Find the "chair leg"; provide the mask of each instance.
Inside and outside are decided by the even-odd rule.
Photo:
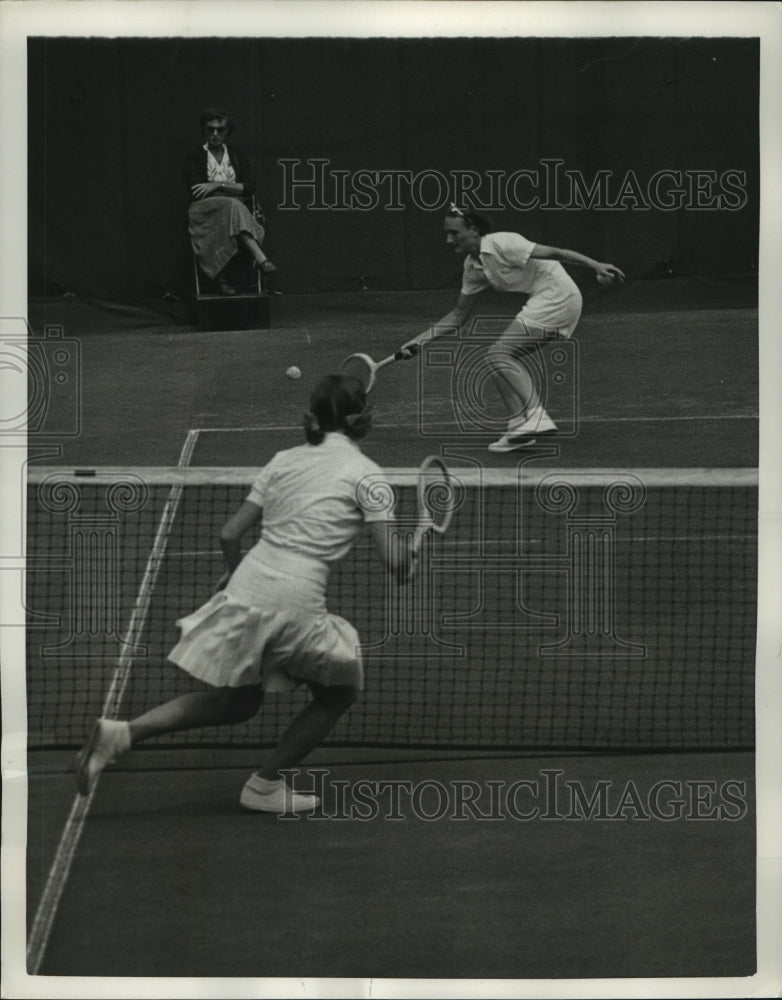
[[[201,293],[199,271],[197,258],[194,252],[192,256],[193,261],[194,273],[195,291],[196,297],[200,297]]]

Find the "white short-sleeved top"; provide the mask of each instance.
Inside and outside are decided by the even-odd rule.
[[[262,541],[329,563],[337,561],[347,554],[365,522],[393,520],[393,496],[381,468],[361,452],[357,445],[341,433],[328,433],[320,445],[306,444],[276,453],[254,482],[247,499],[263,509]]]
[[[580,316],[582,298],[578,287],[558,261],[531,258],[531,254],[536,245],[517,233],[500,232],[484,235],[481,239],[478,260],[471,253],[465,257],[461,292],[465,295],[474,295],[489,287],[505,292],[520,292],[529,294],[529,298],[519,315],[530,323],[545,329],[557,330],[565,338],[572,334]]]

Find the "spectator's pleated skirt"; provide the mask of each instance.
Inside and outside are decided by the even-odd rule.
[[[261,245],[266,232],[245,204],[240,199],[224,196],[213,196],[191,203],[189,210],[189,231],[193,248],[202,269],[209,278],[215,278],[238,251],[237,237],[242,232],[250,233]]]

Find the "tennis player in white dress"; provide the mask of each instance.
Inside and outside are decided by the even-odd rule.
[[[580,290],[564,269],[563,263],[590,269],[602,285],[624,280],[624,273],[612,264],[602,263],[577,252],[534,243],[517,233],[503,232],[491,233],[488,221],[481,214],[463,210],[452,204],[445,220],[446,241],[463,260],[462,288],[455,306],[436,324],[400,348],[411,357],[413,347],[460,329],[472,315],[479,293],[490,287],[502,292],[523,292],[529,297],[515,319],[487,350],[496,385],[509,414],[507,432],[488,446],[491,452],[507,452],[531,444],[536,436],[557,431],[556,425],[545,410],[523,357],[536,350],[541,342],[550,338],[568,339],[573,333],[581,316],[582,298]]]
[[[220,539],[228,570],[219,590],[201,608],[178,622],[182,635],[168,659],[205,684],[205,690],[184,694],[129,721],[98,719],[84,748],[78,754],[75,767],[79,792],[88,796],[103,768],[144,739],[197,727],[244,722],[257,714],[266,692],[286,691],[306,683],[313,700],[296,716],[260,770],[251,776],[241,792],[240,803],[250,810],[281,813],[313,809],[319,804],[316,796],[293,792],[279,772],[294,766],[323,741],[343,713],[353,704],[364,683],[358,635],[352,624],[327,611],[325,595],[330,566],[347,554],[366,523],[388,571],[402,583],[408,578],[414,554],[410,543],[403,547],[392,542],[393,500],[380,467],[363,454],[357,444],[371,425],[363,385],[355,378],[334,374],[323,379],[313,391],[305,421],[306,444],[277,453],[259,475],[244,503],[222,528]],[[241,537],[262,518],[262,536],[242,559]]]

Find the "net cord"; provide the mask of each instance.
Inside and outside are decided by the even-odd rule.
[[[604,486],[608,477],[634,475],[648,487],[754,487],[758,485],[758,470],[754,468],[569,468],[550,467],[508,469],[494,468],[454,467],[450,459],[449,471],[453,479],[464,487],[535,486],[548,476],[573,477],[583,486]],[[149,485],[175,486],[180,485],[214,485],[239,486],[250,485],[261,471],[263,467],[118,467],[108,466],[89,469],[76,469],[60,466],[29,466],[28,483],[35,486],[53,475],[65,480],[105,485],[131,474],[140,478]],[[394,467],[383,470],[391,485],[408,485],[418,472],[416,467]]]

